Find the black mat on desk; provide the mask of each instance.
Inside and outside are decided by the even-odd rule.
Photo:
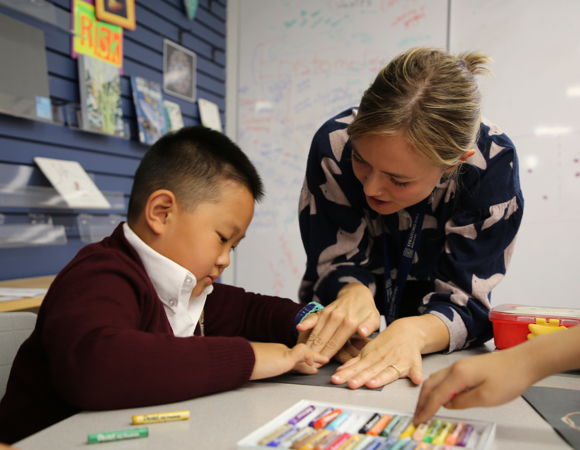
[[[568,389],[536,386],[532,386],[523,394],[523,398],[571,445],[575,449],[580,450],[580,391]]]
[[[318,373],[313,375],[308,375],[291,372],[275,377],[259,380],[257,381],[306,385],[331,387],[335,388],[350,389],[346,384],[338,385],[332,383],[330,378],[341,364],[333,360],[319,369]],[[361,389],[376,391],[380,391],[384,388],[382,387],[375,389],[369,389],[365,387],[360,388]]]

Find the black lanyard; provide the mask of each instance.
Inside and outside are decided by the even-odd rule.
[[[385,307],[384,312],[386,319],[388,325],[398,318],[401,297],[408,275],[409,275],[416,247],[421,231],[429,196],[417,205],[417,210],[413,219],[406,245],[403,251],[394,285],[390,273],[390,267],[386,242],[386,226],[383,219],[384,234],[385,233],[383,242],[384,252],[384,275],[385,281],[384,304]]]

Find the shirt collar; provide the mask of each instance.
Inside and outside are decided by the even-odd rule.
[[[140,239],[125,222],[122,227],[127,240],[138,254],[151,281],[157,294],[166,307],[170,308],[175,314],[180,298],[189,300],[191,293],[197,282],[196,277],[186,269],[170,259],[160,254]],[[206,296],[213,291],[213,285],[206,287],[200,296]],[[187,310],[189,305],[182,305],[183,309]]]

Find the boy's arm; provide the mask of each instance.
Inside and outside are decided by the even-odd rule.
[[[525,392],[530,385],[554,373],[580,368],[580,325],[569,329],[538,337],[511,348],[497,352],[461,359],[449,367],[433,374],[423,385],[415,412],[415,422],[420,423],[431,418],[442,405],[450,409],[462,409],[481,406],[495,406],[508,402]]]
[[[237,287],[216,283],[213,291],[207,298],[205,308],[205,336],[241,336],[251,341],[262,342],[273,342],[282,343],[289,347],[293,347],[297,343],[294,334],[294,320],[297,314],[306,305],[296,303],[288,299],[251,293]]]

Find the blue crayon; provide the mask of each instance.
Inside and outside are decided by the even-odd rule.
[[[361,449],[362,450],[378,450],[379,447],[383,444],[383,440],[379,438],[375,437],[370,443]],[[358,446],[357,449],[358,450]]]
[[[348,412],[343,412],[341,415],[336,418],[328,425],[325,427],[329,430],[332,431],[334,430],[346,421],[350,415]]]
[[[391,438],[386,438],[388,439],[384,440],[382,444],[377,450],[390,450],[394,442]]]

